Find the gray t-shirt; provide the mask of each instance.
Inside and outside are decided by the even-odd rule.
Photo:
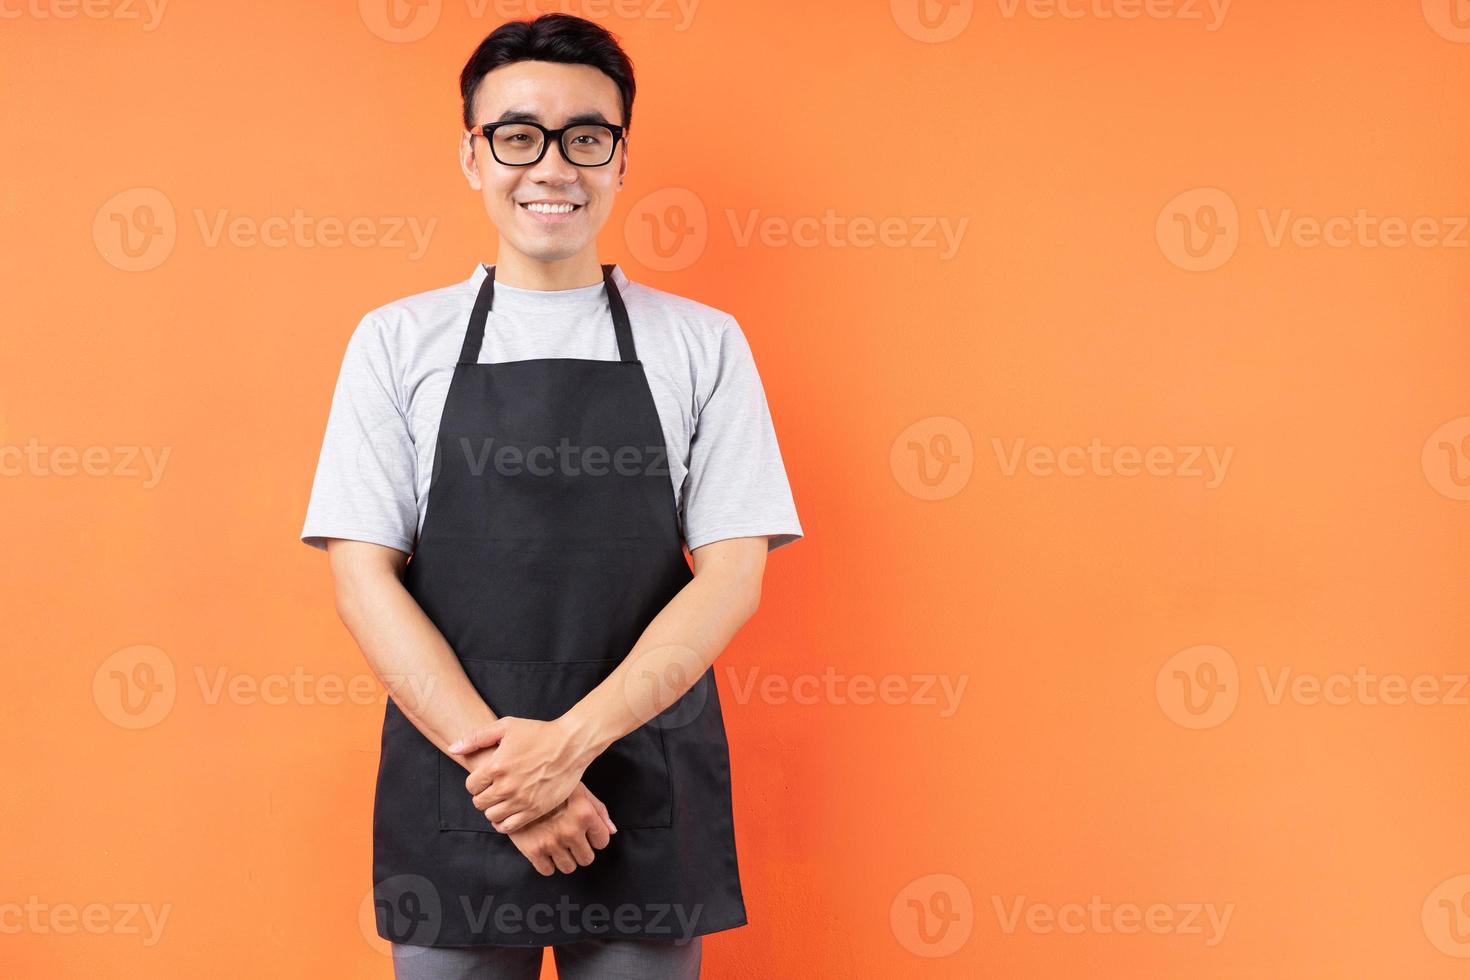
[[[392,302],[366,314],[349,339],[334,393],[301,538],[319,549],[332,537],[372,542],[412,553],[423,526],[441,415],[474,300],[487,269],[478,264],[469,280]],[[768,536],[771,550],[802,536],[766,399],[747,340],[733,316],[692,300],[629,281],[620,266],[612,272],[627,307],[638,357],[643,363],[665,437],[673,497],[688,548],[731,537]],[[618,360],[617,344],[603,284],[556,291],[532,290],[497,284],[480,354],[481,363],[556,357]]]

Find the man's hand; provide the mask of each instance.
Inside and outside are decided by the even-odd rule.
[[[462,754],[491,748],[495,750],[473,768],[466,780],[466,788],[497,832],[514,833],[546,814],[569,798],[591,760],[560,723],[506,716],[459,739],[448,748],[450,752]]]
[[[549,876],[556,872],[570,873],[578,867],[590,865],[595,857],[593,851],[605,848],[616,829],[604,805],[579,781],[565,802],[540,819],[521,830],[508,833],[509,838],[542,876]]]

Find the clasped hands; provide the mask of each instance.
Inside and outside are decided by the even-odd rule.
[[[504,716],[450,744],[448,751],[463,755],[490,749],[474,761],[465,783],[474,803],[497,832],[505,833],[540,874],[567,873],[592,863],[595,850],[604,849],[617,829],[604,806],[581,782],[581,776],[592,757],[579,752],[562,723]]]

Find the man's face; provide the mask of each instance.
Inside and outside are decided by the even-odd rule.
[[[510,246],[533,260],[553,262],[571,258],[594,244],[596,235],[608,217],[627,168],[626,141],[620,141],[611,161],[602,167],[578,167],[566,162],[556,141],[549,144],[540,162],[529,166],[507,166],[496,161],[484,137],[461,136],[460,163],[470,186],[481,193],[489,216],[499,231],[502,247]],[[525,60],[498,68],[486,75],[475,93],[473,118],[476,126],[509,118],[529,119],[551,129],[561,128],[571,117],[596,114],[609,124],[623,124],[619,90],[611,78],[591,66]],[[568,214],[537,214],[524,205],[537,202],[566,202],[577,206]]]

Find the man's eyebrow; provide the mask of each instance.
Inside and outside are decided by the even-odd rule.
[[[502,122],[535,122],[545,125],[538,113],[520,109],[512,109],[503,112],[497,121]],[[566,120],[565,125],[577,125],[592,124],[611,125],[603,114],[596,111],[579,113],[571,116]]]

